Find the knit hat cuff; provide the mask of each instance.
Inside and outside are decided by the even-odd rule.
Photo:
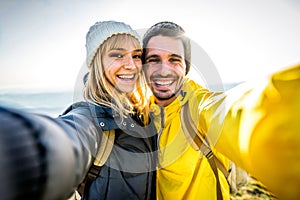
[[[89,68],[99,48],[106,40],[115,35],[122,34],[128,34],[134,37],[140,42],[140,37],[136,31],[132,29],[129,25],[126,24],[121,22],[111,21],[103,21],[99,22],[96,22],[89,30],[86,37],[86,43],[87,55],[86,59],[87,65]]]

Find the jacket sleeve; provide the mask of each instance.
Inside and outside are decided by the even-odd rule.
[[[250,82],[241,85],[233,89],[227,93],[213,93],[199,106],[200,118],[200,125],[207,127],[207,133],[215,142],[215,148],[232,160],[266,185],[268,189],[280,198],[285,199],[299,199],[300,195],[299,185],[300,183],[300,120],[300,64],[283,70],[273,74],[267,80]]]
[[[46,116],[22,112],[23,111],[2,107],[0,107],[0,168],[1,172],[0,179],[0,189],[3,199],[66,199],[83,179],[92,161],[93,155],[96,154],[100,140],[99,131],[92,118],[91,115],[71,112],[58,118],[51,118]],[[86,113],[90,112],[86,109]]]

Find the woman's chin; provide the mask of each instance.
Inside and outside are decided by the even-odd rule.
[[[134,85],[131,86],[127,85],[126,86],[122,85],[124,86],[119,86],[115,89],[118,89],[120,92],[125,93],[132,93],[134,89]]]

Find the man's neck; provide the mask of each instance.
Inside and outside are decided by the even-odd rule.
[[[168,99],[161,100],[156,98],[155,99],[155,103],[160,106],[165,107],[172,103],[177,97],[178,96],[173,96],[172,98]]]

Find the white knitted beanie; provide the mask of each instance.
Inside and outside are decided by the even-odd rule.
[[[86,43],[87,55],[86,60],[88,68],[90,68],[90,66],[95,56],[97,51],[101,44],[103,44],[106,40],[114,35],[121,34],[127,34],[131,35],[136,38],[141,42],[140,37],[136,31],[134,30],[128,25],[122,22],[112,21],[99,21],[101,22],[97,22],[92,26],[91,26],[86,36]]]

